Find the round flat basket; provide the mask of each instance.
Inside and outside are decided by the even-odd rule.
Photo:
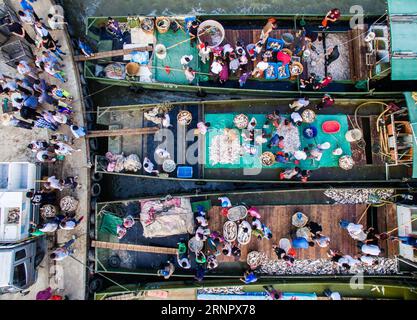
[[[204,242],[202,241],[197,240],[195,237],[193,237],[189,240],[188,245],[188,247],[190,251],[195,253],[199,252],[203,249],[204,245]]]
[[[55,206],[48,204],[47,205],[43,205],[40,209],[41,216],[45,219],[50,218],[52,218],[56,216],[57,212],[57,210]]]
[[[178,124],[183,125],[189,125],[192,121],[192,115],[189,111],[183,110],[178,113],[177,118]]]
[[[275,157],[273,153],[268,151],[266,152],[264,152],[260,157],[261,162],[263,166],[272,166],[275,162]]]
[[[290,67],[290,72],[292,76],[297,76],[303,73],[304,68],[302,64],[301,63],[296,61],[297,62],[293,62]]]
[[[244,129],[248,127],[249,121],[248,117],[244,114],[239,114],[235,116],[233,121],[235,126],[239,129]]]
[[[348,131],[347,131],[345,135],[345,139],[349,142],[354,142],[358,141],[362,139],[363,135],[362,131],[359,129],[353,129]]]
[[[292,225],[298,228],[300,228],[304,227],[307,223],[309,219],[306,215],[301,212],[295,212],[297,213],[293,214],[291,221],[292,221]]]
[[[307,109],[302,112],[301,116],[303,120],[303,122],[308,123],[312,123],[314,122],[316,118],[316,114],[313,110],[309,109]]]
[[[156,20],[156,27],[159,33],[165,33],[169,30],[171,22],[169,18],[167,17],[158,17]]]
[[[142,30],[147,33],[153,33],[155,25],[154,20],[152,18],[146,17],[141,21],[140,27],[141,25]]]
[[[226,221],[223,227],[223,236],[226,241],[231,242],[235,241],[237,237],[238,228],[236,223],[232,221]]]
[[[252,229],[250,224],[246,221],[242,221],[238,229],[237,240],[239,244],[244,245],[248,244],[249,243],[251,239],[251,235]]]
[[[246,218],[247,214],[247,208],[244,206],[235,206],[237,207],[233,207],[228,210],[227,216],[230,221],[238,221]]]
[[[169,173],[173,172],[176,168],[176,164],[172,159],[168,159],[164,161],[162,166],[164,171],[168,173]]]
[[[60,201],[60,207],[62,211],[67,212],[72,212],[77,210],[79,202],[78,200],[71,196],[64,196]]]
[[[255,268],[263,264],[267,259],[265,253],[260,252],[256,251],[252,251],[248,253],[247,258],[247,264],[252,267]]]
[[[352,157],[347,155],[346,155],[339,158],[339,167],[342,169],[347,170],[351,170],[353,167],[355,163]]]

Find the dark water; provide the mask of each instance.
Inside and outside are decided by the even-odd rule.
[[[323,14],[332,8],[337,7],[341,9],[343,13],[348,13],[350,6],[360,4],[363,8],[365,14],[384,14],[386,4],[384,0],[333,0],[329,1],[295,0],[235,0],[231,1],[219,0],[204,1],[186,0],[153,0],[149,1],[127,0],[62,0],[67,20],[77,37],[85,32],[85,21],[88,16],[119,16],[133,14],[153,15],[208,14],[225,14],[229,13],[240,14],[271,14],[276,13]],[[228,184],[216,184],[212,183],[202,186],[187,181],[179,182],[172,181],[168,182],[112,176],[106,176],[102,182],[103,190],[101,200],[115,200],[139,197],[144,195],[149,196],[171,193],[193,192],[197,190],[204,191],[225,191],[241,188],[246,189],[260,187],[255,185],[247,186]],[[134,93],[125,88],[113,87],[93,96],[93,103],[100,106],[151,103],[163,101],[182,101],[199,100],[194,94],[157,91],[148,91],[140,93]],[[105,87],[94,83],[89,83],[90,94]],[[229,99],[224,95],[210,95],[204,98],[208,100],[223,99]],[[107,147],[102,144],[103,150]]]

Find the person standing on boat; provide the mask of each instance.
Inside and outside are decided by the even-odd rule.
[[[289,104],[289,107],[294,110],[292,111],[298,112],[301,108],[306,107],[310,104],[310,101],[308,97],[303,97],[296,100],[294,100],[292,104]]]
[[[210,70],[213,77],[213,80],[216,82],[218,82],[220,78],[220,72],[222,71],[223,67],[219,60],[220,58],[219,59],[218,57],[214,59],[211,65],[211,66]]]
[[[405,245],[412,246],[413,248],[417,248],[417,235],[411,234],[407,235],[409,236],[394,236],[390,237],[391,242],[392,241],[396,241],[400,242]]]
[[[208,122],[204,123],[206,122],[200,121],[202,122],[197,123],[197,129],[199,134],[204,135],[207,133],[208,129],[209,128],[211,124]]]
[[[194,20],[195,21],[192,21],[188,28],[189,33],[190,37],[190,46],[193,47],[194,47],[195,43],[197,43],[198,35],[198,29],[199,25],[198,21]]]
[[[364,227],[360,224],[356,224],[343,219],[339,221],[339,225],[340,225],[342,229],[346,229],[347,230],[349,234],[354,240],[363,242],[367,239],[367,235],[364,231]]]
[[[89,57],[94,57],[94,52],[92,48],[89,45],[85,39],[79,38],[78,41],[78,46],[84,55],[84,56]]]
[[[191,85],[195,78],[196,72],[197,71],[195,71],[190,67],[186,67],[184,71],[185,76],[189,83]]]
[[[181,57],[180,62],[184,70],[185,69],[186,69],[191,61],[193,60],[193,56],[191,55],[185,55]]]
[[[203,43],[205,44],[201,43],[198,46],[199,51],[199,55],[203,64],[206,64],[207,61],[210,61],[210,57],[211,49],[208,44],[208,42]]]
[[[264,72],[268,67],[269,65],[268,60],[265,56],[262,61],[258,62],[255,68],[252,73],[253,76],[257,78],[261,78],[263,76]]]
[[[222,84],[226,83],[228,81],[229,77],[229,67],[226,61],[221,61],[222,69],[219,75],[219,82]]]
[[[329,74],[324,78],[312,88],[315,90],[319,90],[324,88],[328,86],[333,80],[332,76]]]
[[[167,262],[164,267],[164,268],[158,270],[157,273],[158,276],[163,276],[166,280],[170,278],[174,272],[175,271],[175,267],[171,261],[167,261]]]
[[[337,60],[339,58],[340,54],[339,50],[337,45],[330,49],[330,51],[325,56],[325,65],[328,66],[333,62]]]
[[[378,256],[382,251],[380,247],[376,245],[370,244],[362,244],[360,248],[363,254],[368,255],[374,256]]]
[[[270,33],[275,29],[277,28],[277,22],[275,18],[269,18],[267,21],[266,25],[263,28],[261,33],[260,40],[263,44],[264,43],[266,42],[268,38]]]
[[[239,280],[246,284],[250,284],[256,282],[258,279],[254,272],[252,271],[246,271],[243,278],[239,278],[241,279]]]
[[[320,102],[316,105],[316,109],[319,110],[330,107],[335,103],[335,99],[330,96],[329,94],[325,94],[321,100],[321,102]]]
[[[159,172],[158,170],[154,170],[154,164],[148,159],[150,158],[145,157],[143,161],[143,167],[146,172],[151,174],[154,173],[159,174]]]
[[[108,17],[108,20],[106,26],[106,30],[111,34],[115,36],[120,40],[118,41],[123,41],[123,34],[120,28],[118,21],[114,20],[112,17]]]
[[[325,29],[323,30],[329,29],[329,23],[334,23],[340,18],[341,14],[340,10],[336,8],[334,8],[327,12],[326,16],[325,17],[322,21],[321,25],[318,27],[323,29]]]
[[[287,169],[284,171],[279,174],[280,180],[290,180],[296,176],[301,170],[299,167],[296,167],[292,169]]]

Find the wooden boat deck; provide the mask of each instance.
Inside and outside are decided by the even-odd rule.
[[[327,248],[321,248],[316,245],[308,249],[298,249],[296,259],[328,259],[327,254],[329,248],[339,250],[343,253],[353,256],[359,253],[356,243],[349,235],[346,230],[341,229],[338,223],[340,219],[344,219],[352,221],[357,221],[360,217],[366,208],[366,205],[346,205],[334,204],[332,205],[307,205],[297,206],[293,205],[285,206],[258,206],[261,216],[261,221],[270,228],[274,237],[270,240],[265,239],[259,240],[253,237],[248,245],[242,246],[241,250],[242,254],[239,260],[241,262],[246,262],[247,254],[252,251],[258,251],[266,253],[270,259],[277,259],[271,245],[277,244],[281,238],[287,238],[291,239],[291,217],[295,212],[300,211],[304,212],[311,220],[317,222],[323,226],[323,234],[329,236],[331,240],[331,245]],[[208,212],[210,229],[222,231],[224,222],[228,219],[220,214],[221,207],[214,207]],[[381,221],[381,230],[392,227],[395,219],[395,214],[390,210],[395,210],[395,205],[389,205],[384,208],[386,219],[390,222],[384,225]],[[234,257],[227,257],[223,255],[218,257],[220,263],[226,263],[236,261]],[[392,257],[396,252],[394,247],[389,246],[389,250],[385,250],[385,255]],[[366,218],[362,222],[366,227]]]

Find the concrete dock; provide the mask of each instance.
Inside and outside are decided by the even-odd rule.
[[[58,199],[70,194],[80,201],[76,217],[84,216],[83,222],[72,231],[58,230],[55,236],[48,237],[48,248],[51,249],[68,241],[73,235],[77,235],[74,258],[68,257],[62,261],[56,262],[49,260],[49,249],[38,271],[38,280],[30,289],[30,293],[24,296],[17,294],[8,294],[0,296],[0,300],[19,299],[35,299],[37,292],[45,289],[49,286],[60,294],[65,295],[72,300],[81,300],[86,298],[86,276],[88,271],[85,266],[87,258],[87,246],[89,214],[89,190],[90,176],[88,148],[88,141],[84,138],[76,139],[74,147],[83,150],[66,157],[64,161],[48,166],[48,175],[55,175],[59,178],[70,176],[78,176],[82,187],[73,192],[66,190],[58,194]],[[74,98],[73,109],[73,122],[80,126],[86,126],[84,107],[77,66],[73,59],[71,44],[68,33],[66,29],[50,31],[54,39],[59,41],[62,51],[67,54],[64,58],[64,71],[68,81],[60,85],[56,79],[43,72],[42,76],[49,84],[58,84],[71,93]],[[46,129],[38,129],[28,130],[19,128],[0,126],[0,161],[24,161],[35,162],[35,154],[25,147],[33,140],[40,139],[47,139],[48,133]],[[39,0],[31,4],[39,17],[43,18],[43,22],[47,25],[47,16],[53,5],[52,0]],[[0,71],[11,76],[16,76],[15,70],[5,65],[0,66]],[[8,2],[16,12],[21,8],[18,0],[9,0]],[[25,23],[25,29],[34,39],[34,29]],[[59,131],[70,136],[72,136],[67,127]],[[34,54],[37,49],[33,48]]]

